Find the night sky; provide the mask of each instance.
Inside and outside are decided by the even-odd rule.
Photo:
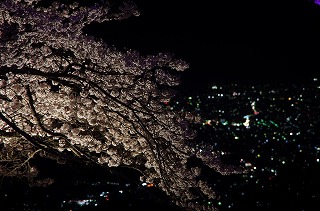
[[[90,27],[91,32],[103,38],[108,43],[118,48],[131,48],[146,54],[151,54],[161,52],[171,52],[177,57],[190,63],[190,68],[182,74],[182,88],[197,89],[205,88],[213,82],[276,83],[283,82],[287,83],[298,82],[314,76],[320,68],[317,59],[320,55],[319,51],[320,23],[320,6],[309,0],[233,1],[183,1],[161,0],[146,1],[142,0],[135,0],[141,12],[140,16],[121,21],[108,22],[98,27],[94,25]]]

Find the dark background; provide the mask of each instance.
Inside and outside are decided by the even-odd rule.
[[[146,54],[154,54],[160,52],[171,52],[177,57],[190,63],[190,68],[182,74],[182,89],[200,90],[213,82],[272,83],[287,83],[300,82],[315,76],[320,68],[319,62],[320,6],[309,0],[297,0],[241,1],[237,0],[219,1],[207,1],[203,0],[191,1],[167,0],[134,0],[141,12],[140,17],[131,17],[127,20],[108,22],[98,26],[93,24],[89,29],[93,33],[101,37],[110,45],[120,48],[126,47],[137,50]]]

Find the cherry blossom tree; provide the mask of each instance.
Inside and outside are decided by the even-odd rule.
[[[104,1],[83,5],[77,3],[65,4],[57,2],[47,5],[39,0],[2,0],[0,4],[0,148],[0,175],[7,177],[18,177],[25,178],[35,185],[47,185],[53,183],[52,179],[36,180],[38,172],[37,167],[32,160],[40,157],[56,160],[61,163],[77,160],[85,164],[92,164],[106,166],[110,169],[120,167],[132,168],[141,173],[141,180],[152,183],[171,197],[173,202],[186,209],[207,210],[216,209],[195,202],[199,199],[213,199],[217,196],[211,186],[205,181],[199,178],[201,167],[188,165],[191,158],[200,159],[203,165],[223,174],[244,173],[244,168],[226,165],[220,161],[219,154],[209,145],[196,148],[193,140],[196,134],[189,125],[191,121],[196,121],[197,117],[187,113],[170,110],[165,105],[175,94],[174,87],[179,86],[179,74],[188,68],[188,63],[174,57],[169,53],[161,53],[154,55],[144,56],[133,50],[118,50],[109,46],[101,40],[83,33],[83,28],[93,22],[115,21],[139,15],[136,5],[129,2],[124,2],[116,8]]]

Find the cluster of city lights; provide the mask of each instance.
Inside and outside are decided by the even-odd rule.
[[[319,133],[316,126],[320,124],[320,112],[319,108],[320,98],[319,90],[320,86],[318,79],[314,78],[309,84],[273,85],[269,84],[257,85],[225,84],[219,85],[214,83],[208,91],[196,96],[179,96],[168,103],[172,110],[186,110],[202,117],[202,124],[195,123],[200,133],[206,133],[198,141],[209,142],[221,150],[221,155],[227,157],[233,154],[238,158],[236,163],[242,164],[250,169],[248,174],[239,176],[239,180],[233,183],[224,194],[225,198],[220,200],[221,207],[234,208],[239,206],[227,199],[232,195],[232,190],[239,191],[238,187],[254,185],[255,192],[271,192],[282,186],[276,182],[284,177],[285,170],[291,166],[297,166],[297,171],[301,172],[320,167],[320,146]],[[262,207],[272,206],[272,202],[267,202],[257,197],[255,206]],[[239,200],[244,199],[251,194],[249,191],[241,190],[241,196]],[[320,193],[314,193],[307,197],[311,200],[320,198]],[[297,190],[297,194],[303,195],[302,190]],[[288,189],[292,189],[293,184],[288,184]],[[216,181],[221,184],[223,179]],[[309,181],[311,187],[313,181]]]

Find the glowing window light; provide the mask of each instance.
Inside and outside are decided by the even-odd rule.
[[[151,183],[146,186],[148,187],[153,187],[155,185]]]
[[[249,167],[253,165],[249,162],[247,162],[246,164],[245,162],[245,167]]]

